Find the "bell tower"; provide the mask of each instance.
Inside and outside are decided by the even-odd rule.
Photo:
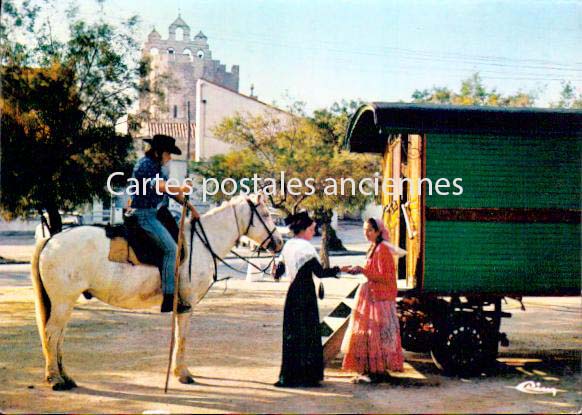
[[[176,33],[177,29],[182,29],[183,31],[182,41],[190,41],[190,28],[182,18],[179,14],[177,18],[169,27],[169,40],[176,40]]]
[[[192,125],[196,109],[196,84],[199,79],[204,79],[236,92],[239,90],[239,66],[234,64],[228,72],[225,65],[218,60],[213,59],[207,36],[200,29],[193,38],[190,26],[179,16],[168,26],[168,36],[165,40],[155,28],[150,32],[142,50],[142,55],[151,61],[151,78],[159,81],[163,96],[161,100],[149,93],[144,93],[140,98],[140,113],[147,114],[149,119],[147,130],[144,125],[138,134],[143,137],[161,133],[174,136],[182,149],[187,136],[189,118]],[[188,107],[191,111],[188,118]],[[194,131],[191,124],[190,130]]]

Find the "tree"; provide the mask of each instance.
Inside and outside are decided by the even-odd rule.
[[[562,82],[562,89],[560,93],[560,97],[559,101],[552,103],[551,107],[555,108],[578,109],[582,109],[582,93],[578,93],[577,88],[573,86],[571,82]]]
[[[77,93],[74,71],[56,64],[47,69],[34,69],[10,66],[2,68],[4,98],[0,101],[2,112],[2,169],[1,173],[2,189],[1,205],[3,216],[8,219],[18,216],[26,216],[32,210],[46,210],[50,220],[51,233],[58,232],[61,228],[59,209],[71,210],[80,204],[92,201],[94,197],[106,198],[107,194],[105,187],[108,175],[116,170],[128,173],[127,157],[131,149],[131,138],[118,136],[111,125],[91,125],[81,127],[85,113],[80,109],[81,101]]]
[[[71,209],[91,201],[94,197],[105,198],[107,194],[105,188],[107,176],[114,171],[128,172],[131,166],[132,140],[116,133],[116,126],[129,109],[140,90],[146,89],[147,63],[140,61],[136,55],[138,48],[134,36],[138,20],[134,16],[117,27],[101,21],[91,24],[78,20],[75,8],[68,11],[69,39],[63,42],[53,38],[50,20],[37,21],[41,7],[49,2],[24,0],[22,3],[6,0],[2,4],[3,17],[0,32],[2,55],[2,164],[0,209],[3,216],[8,219],[18,216],[27,216],[31,210],[48,211],[52,234],[62,229],[59,209]]]
[[[324,264],[329,265],[328,252],[331,229],[331,218],[334,210],[341,211],[365,206],[373,197],[361,194],[357,188],[352,190],[350,181],[345,187],[349,194],[329,194],[333,190],[329,186],[332,180],[339,184],[342,178],[352,178],[357,185],[361,179],[370,177],[370,172],[379,171],[379,159],[374,156],[342,152],[340,143],[346,129],[350,108],[355,108],[357,104],[342,103],[325,110],[316,111],[312,117],[307,117],[300,111],[284,116],[274,113],[258,116],[244,116],[239,114],[225,119],[216,127],[214,134],[217,138],[235,145],[239,148],[224,155],[215,156],[206,162],[195,165],[193,170],[206,177],[213,177],[220,181],[229,176],[241,183],[244,178],[252,178],[257,171],[263,179],[272,178],[276,184],[273,188],[267,189],[272,205],[288,213],[295,213],[301,208],[311,210],[322,224],[322,235],[321,256]],[[281,171],[286,179],[287,189],[281,193]],[[294,187],[290,190],[290,178],[300,179]],[[309,178],[313,179],[313,190],[306,185]],[[227,196],[219,192],[216,200],[223,200]]]
[[[475,73],[469,78],[462,81],[460,91],[457,93],[446,87],[434,87],[430,89],[419,90],[415,90],[412,95],[413,102],[418,103],[425,103],[484,106],[519,107],[533,107],[536,99],[535,94],[519,91],[513,95],[504,96],[495,89],[489,90],[485,87],[479,74]]]

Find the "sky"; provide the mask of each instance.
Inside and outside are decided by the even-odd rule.
[[[486,86],[507,94],[523,91],[537,93],[537,106],[545,106],[558,99],[562,81],[570,81],[582,92],[582,1],[511,0],[505,1],[454,0],[360,1],[324,0],[258,0],[238,1],[216,0],[106,0],[101,5],[93,0],[78,1],[81,17],[89,20],[99,17],[114,23],[134,14],[140,17],[140,38],[144,40],[154,26],[164,39],[168,37],[168,27],[179,14],[190,25],[192,36],[201,29],[207,37],[214,59],[218,59],[229,68],[234,64],[240,65],[240,93],[249,94],[252,83],[261,101],[283,105],[291,100],[305,101],[308,110],[329,106],[335,101],[357,99],[365,101],[409,101],[414,90],[442,86],[458,90],[462,80],[479,71]],[[48,10],[52,20],[57,20],[61,10]]]

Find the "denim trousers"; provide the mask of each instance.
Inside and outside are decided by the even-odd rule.
[[[156,215],[158,209],[154,208],[140,208],[135,210],[135,214],[139,225],[143,229],[159,248],[163,254],[163,260],[161,265],[162,287],[163,294],[174,294],[174,270],[176,258],[177,245],[168,231],[158,219]]]

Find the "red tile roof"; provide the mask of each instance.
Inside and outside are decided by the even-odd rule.
[[[153,122],[148,122],[148,132],[150,136],[157,134],[163,134],[168,135],[174,137],[178,142],[180,139],[187,140],[188,136],[188,124],[186,123]],[[191,140],[194,139],[195,129],[195,123],[190,123],[191,131]]]

